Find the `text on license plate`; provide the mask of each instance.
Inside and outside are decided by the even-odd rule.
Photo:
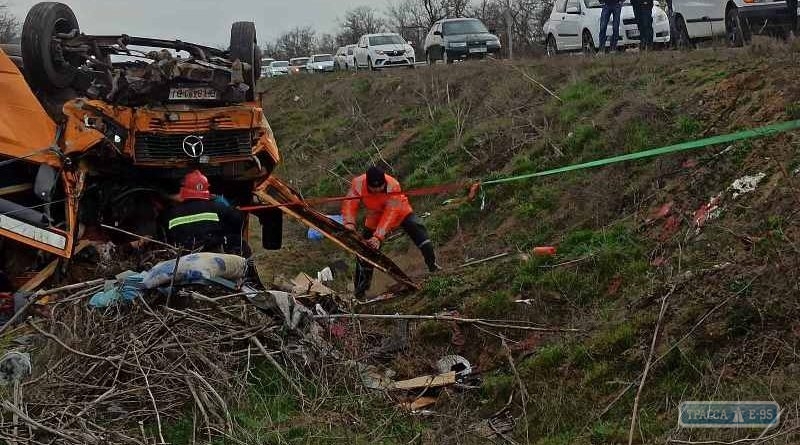
[[[218,99],[218,92],[212,88],[170,88],[169,100],[214,100]]]
[[[483,47],[478,47],[474,48],[469,48],[469,52],[472,53],[482,53],[487,52],[487,48]]]

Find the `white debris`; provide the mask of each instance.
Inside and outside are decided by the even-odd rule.
[[[744,176],[734,181],[728,189],[733,191],[733,198],[735,199],[740,196],[755,190],[760,182],[766,177],[765,173],[761,172],[754,175]]]

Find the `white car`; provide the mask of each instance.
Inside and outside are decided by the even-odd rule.
[[[413,47],[404,39],[399,34],[393,33],[383,33],[379,34],[368,34],[361,37],[354,55],[356,69],[361,68],[368,68],[372,70],[376,70],[381,68],[401,66],[414,68],[415,64],[415,53]]]
[[[335,70],[334,59],[333,55],[329,54],[315,54],[307,61],[306,70],[310,73],[315,73],[332,72]]]
[[[289,74],[289,61],[274,61],[269,64],[268,68],[267,77],[277,77],[287,75]]]
[[[587,52],[598,50],[601,11],[603,7],[598,0],[556,0],[549,19],[544,26],[545,42],[548,56],[561,52],[583,50]],[[621,49],[638,45],[640,41],[640,35],[630,2],[623,3],[617,48]],[[655,3],[652,10],[653,22],[653,40],[656,45],[669,43],[670,39],[670,28],[668,16],[663,9]],[[612,37],[612,20],[608,22],[606,46],[610,46]]]
[[[260,62],[261,64],[261,77],[265,77],[269,76],[269,65],[275,60],[272,58],[262,58]]]
[[[731,46],[740,46],[749,41],[753,33],[770,33],[776,31],[786,33],[791,27],[791,14],[798,14],[800,9],[790,12],[785,0],[672,0],[672,13],[675,30],[675,40],[679,47],[689,47],[694,41],[724,36]]]

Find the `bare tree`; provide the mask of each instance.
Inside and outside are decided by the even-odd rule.
[[[336,52],[337,47],[338,47],[336,39],[333,35],[326,33],[319,36],[316,43],[316,53],[328,53],[332,54]]]
[[[295,27],[295,28],[280,35],[275,43],[276,55],[281,55],[286,58],[301,57],[310,55],[314,51],[316,44],[316,32],[310,27]]]
[[[340,23],[340,30],[336,37],[336,41],[340,47],[357,42],[360,37],[365,34],[377,33],[385,31],[386,27],[386,22],[379,14],[377,10],[368,6],[361,6],[346,11],[344,16]]]
[[[20,24],[19,19],[8,11],[8,5],[5,3],[0,3],[0,43],[12,43],[17,42],[19,38]]]

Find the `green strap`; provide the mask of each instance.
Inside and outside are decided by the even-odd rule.
[[[205,213],[201,213],[190,215],[183,216],[174,218],[169,221],[168,226],[170,230],[176,227],[183,225],[196,223],[201,222],[219,222],[219,218],[218,214],[211,212],[207,212]]]
[[[496,179],[482,182],[481,185],[494,185],[527,179],[535,177],[539,177],[572,171],[597,167],[622,162],[646,158],[693,149],[704,148],[709,146],[742,140],[769,136],[800,128],[800,120],[794,120],[739,132],[696,140],[659,148],[582,163],[534,173]]]

